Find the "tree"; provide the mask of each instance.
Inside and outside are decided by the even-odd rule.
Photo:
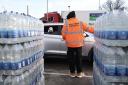
[[[107,10],[108,11],[112,11],[113,9],[113,1],[111,0],[107,0],[103,5],[103,9]]]
[[[126,8],[125,3],[123,0],[117,0],[113,1],[111,0],[107,0],[103,5],[103,9],[104,9],[108,11],[119,10],[123,10],[121,11],[127,10],[127,6]]]

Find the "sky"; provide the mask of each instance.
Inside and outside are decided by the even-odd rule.
[[[4,11],[5,10],[9,11],[13,11],[21,13],[27,13],[27,4],[29,8],[29,14],[37,18],[40,18],[44,16],[45,15],[43,14],[47,12],[47,0],[0,0],[0,12]],[[56,11],[60,13],[62,12],[60,11],[68,11],[69,9],[68,5],[69,7],[70,5],[70,10],[76,10],[74,11],[79,10],[98,10],[99,8],[99,1],[100,1],[101,6],[106,0],[52,0],[48,0],[48,12],[50,12]]]

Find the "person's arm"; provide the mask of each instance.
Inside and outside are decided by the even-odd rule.
[[[88,32],[93,33],[94,33],[94,26],[90,26],[88,30]]]
[[[82,22],[82,27],[84,31],[87,31],[88,27],[87,28],[87,24]]]
[[[83,29],[85,31],[87,31],[91,33],[94,33],[94,27],[90,26],[91,27],[87,26],[87,24],[86,23],[82,23]]]

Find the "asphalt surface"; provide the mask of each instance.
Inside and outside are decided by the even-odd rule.
[[[45,62],[44,64],[44,68],[45,72],[44,70],[45,81],[45,85],[92,85],[92,64],[89,64],[91,63],[87,61],[83,61],[83,68],[85,75],[85,77],[81,78],[72,78],[68,75],[69,73],[69,71],[67,61],[66,59],[45,59],[44,62]]]

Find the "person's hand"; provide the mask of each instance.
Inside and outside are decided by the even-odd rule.
[[[90,26],[88,30],[88,32],[93,33],[94,33],[94,27],[92,26]]]
[[[62,41],[66,40],[65,39],[65,37],[62,37]]]

